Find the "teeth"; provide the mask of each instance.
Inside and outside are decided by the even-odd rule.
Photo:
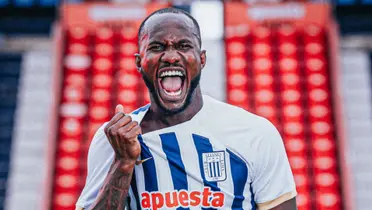
[[[184,76],[182,72],[177,70],[172,70],[174,71],[165,71],[161,73],[160,77],[173,76]]]
[[[176,92],[169,92],[164,89],[164,92],[169,95],[172,96],[177,96],[181,94],[182,90],[180,89]]]

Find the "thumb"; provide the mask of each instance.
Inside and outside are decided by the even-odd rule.
[[[118,104],[115,109],[115,114],[120,112],[124,112],[124,107],[120,104]]]

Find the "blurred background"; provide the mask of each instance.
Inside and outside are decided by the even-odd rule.
[[[202,74],[201,86],[204,93],[268,118],[281,132],[297,185],[299,210],[372,210],[372,102],[371,98],[372,22],[372,0],[303,1],[269,0],[223,1],[181,1],[119,0],[105,1],[71,0],[63,2],[56,0],[0,0],[0,209],[13,210],[25,209],[46,210],[61,210],[74,209],[75,203],[85,183],[87,153],[91,139],[98,127],[111,118],[114,106],[120,102],[128,112],[149,102],[148,94],[139,74],[136,70],[133,55],[137,50],[136,42],[139,23],[150,13],[159,8],[173,6],[189,11],[199,22],[202,34],[203,48],[207,50],[208,63]]]

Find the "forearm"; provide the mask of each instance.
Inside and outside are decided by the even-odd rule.
[[[90,210],[108,210],[106,209],[115,210],[123,210],[126,203],[126,198],[128,194],[129,189],[132,177],[134,164],[127,164],[123,165],[120,161],[115,161],[112,165],[107,176],[103,185],[94,203],[90,208]]]

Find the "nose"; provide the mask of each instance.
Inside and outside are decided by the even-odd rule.
[[[181,59],[179,54],[175,49],[171,48],[165,51],[163,56],[162,57],[162,62],[170,64],[178,64],[180,62],[180,58]]]

